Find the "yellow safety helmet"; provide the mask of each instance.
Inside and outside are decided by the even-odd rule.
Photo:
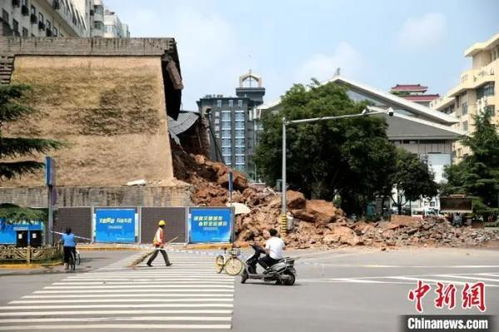
[[[158,224],[158,226],[165,226],[166,223],[165,220],[160,220]]]

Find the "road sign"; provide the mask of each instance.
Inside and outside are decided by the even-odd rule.
[[[136,209],[132,208],[127,209],[109,208],[95,208],[95,242],[114,243],[133,243],[137,241],[136,234],[138,215]]]
[[[233,208],[203,208],[189,208],[188,221],[188,225],[189,243],[228,243],[232,241],[233,237],[233,223],[234,217]]]

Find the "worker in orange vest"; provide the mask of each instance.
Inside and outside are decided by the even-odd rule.
[[[172,265],[169,260],[168,256],[165,250],[163,249],[165,244],[165,240],[164,227],[166,223],[164,220],[160,220],[158,224],[158,228],[156,232],[153,240],[153,244],[156,249],[152,255],[147,262],[148,267],[152,267],[152,263],[157,256],[158,255],[158,251],[160,251],[165,261],[166,266],[170,266]]]

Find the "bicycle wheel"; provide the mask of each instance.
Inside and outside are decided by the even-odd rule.
[[[225,265],[225,270],[228,275],[234,276],[238,275],[242,272],[244,268],[244,264],[243,263],[239,258],[235,257],[230,257],[227,261]]]
[[[216,257],[215,262],[215,268],[217,273],[221,273],[224,267],[224,256],[220,255]]]
[[[81,263],[81,259],[80,254],[77,250],[76,255],[76,265],[80,265]]]

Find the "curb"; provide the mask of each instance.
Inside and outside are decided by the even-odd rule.
[[[0,269],[31,269],[42,268],[50,266],[56,266],[62,264],[62,260],[60,261],[59,261],[48,263],[22,264],[0,264]]]

